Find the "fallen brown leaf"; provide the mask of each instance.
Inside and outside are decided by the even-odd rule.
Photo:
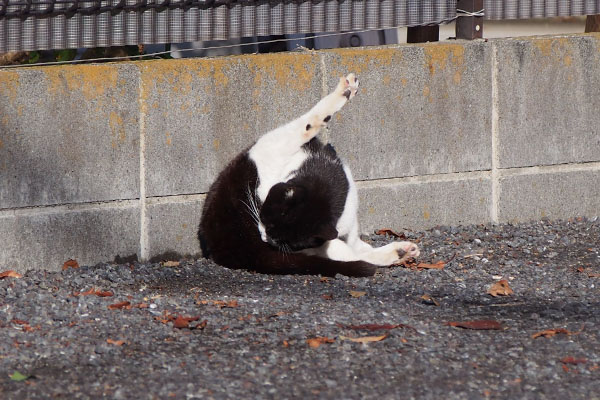
[[[220,300],[201,300],[197,302],[197,304],[206,305],[210,304],[215,305],[221,308],[234,308],[239,306],[237,300],[224,301]]]
[[[421,270],[424,269],[436,269],[440,270],[444,268],[446,262],[440,261],[437,262],[433,264],[427,263],[420,263],[416,265],[416,268]]]
[[[353,338],[354,337],[339,336],[340,340],[346,340],[359,343],[365,343],[381,341],[387,337],[387,333],[383,335],[379,336],[369,336]]]
[[[4,279],[8,277],[17,278],[22,278],[22,275],[13,270],[8,270],[1,273],[0,274],[0,279]]]
[[[509,287],[508,281],[503,279],[493,284],[489,289],[487,293],[494,297],[503,296],[508,296],[514,294],[513,290]]]
[[[166,261],[161,264],[165,267],[176,267],[180,265],[180,262],[178,261]]]
[[[351,325],[347,326],[339,325],[348,329],[357,330],[366,330],[370,331],[385,330],[389,330],[399,328],[405,328],[414,329],[414,328],[404,324],[364,324],[360,325]]]
[[[395,238],[406,239],[406,237],[404,233],[398,233],[388,228],[385,228],[377,230],[375,232],[376,235],[387,235],[395,237]]]
[[[429,295],[427,294],[425,294],[421,296],[421,300],[422,299],[424,303],[432,305],[430,304],[432,304],[436,306],[440,306],[440,303],[435,299]]]
[[[366,292],[360,291],[349,291],[349,293],[352,297],[357,298],[361,297],[366,295]]]
[[[574,365],[587,363],[587,359],[581,358],[582,359],[577,359],[571,356],[568,356],[563,358],[559,361],[562,362],[564,364],[570,364]]]
[[[532,335],[532,338],[535,339],[539,337],[552,337],[556,335],[557,334],[564,334],[569,335],[574,334],[574,333],[563,328],[559,328],[555,329],[549,329],[542,331],[536,333]]]
[[[175,328],[181,329],[185,328],[194,329],[203,329],[207,324],[207,320],[204,320],[198,324],[191,326],[190,323],[193,322],[197,321],[201,318],[199,316],[193,317],[188,317],[178,316],[173,320],[173,324]]]
[[[323,294],[321,297],[325,300],[332,300],[333,298],[334,297],[330,294]]]
[[[308,345],[312,348],[318,348],[321,344],[326,343],[332,343],[336,340],[330,338],[324,337],[314,337],[316,338],[311,338],[307,339],[307,341]]]
[[[95,295],[101,297],[109,297],[113,296],[113,293],[109,291],[102,291],[92,287],[92,288],[87,291],[83,292],[74,292],[73,295],[76,296],[80,296]]]
[[[126,309],[131,309],[131,303],[128,301],[124,301],[122,302],[108,305],[107,307],[112,310],[125,308]]]
[[[189,327],[189,323],[192,322],[199,320],[200,317],[187,317],[177,316],[173,322],[175,328],[187,328]]]
[[[446,325],[465,329],[480,330],[500,330],[503,328],[501,323],[497,321],[493,320],[474,320],[472,321],[461,321],[447,322]]]
[[[117,346],[121,346],[126,343],[125,342],[124,340],[115,340],[108,338],[107,341],[108,344],[112,344]]]
[[[75,269],[80,267],[77,261],[73,259],[69,259],[63,264],[62,269],[62,270],[66,270],[69,268],[73,268]]]

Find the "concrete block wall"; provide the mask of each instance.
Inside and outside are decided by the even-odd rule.
[[[397,46],[241,56],[216,59],[161,60],[125,63],[0,70],[0,270],[39,268],[57,270],[69,257],[86,264],[131,257],[146,260],[168,253],[199,255],[196,231],[206,192],[223,165],[262,134],[304,112],[334,87],[340,75],[355,71],[361,79],[360,94],[340,112],[323,135],[349,163],[358,183],[361,205],[360,216],[364,233],[380,227],[422,229],[438,225],[518,221],[600,215],[600,34],[588,34]]]

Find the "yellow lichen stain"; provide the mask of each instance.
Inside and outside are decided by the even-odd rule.
[[[182,225],[183,229],[187,229],[188,225],[187,223],[183,223]]]
[[[386,121],[385,122],[385,118],[382,118],[380,121],[382,126],[384,126]]]
[[[444,71],[447,67],[449,62],[455,69],[464,66],[464,46],[457,44],[437,43],[435,44],[428,44],[422,45],[425,55],[425,64],[432,76],[439,72]]]
[[[368,214],[375,214],[376,211],[374,207],[372,207],[372,206],[368,208]]]
[[[289,88],[293,90],[304,90],[309,87],[312,87],[316,69],[318,64],[318,59],[314,56],[310,54],[284,53],[272,53],[267,54],[240,56],[239,60],[254,74],[254,85],[261,85],[266,77],[274,78],[278,86],[282,88]]]
[[[77,65],[75,66],[66,66],[46,67],[39,69],[43,74],[47,83],[48,92],[52,95],[57,96],[66,95],[70,96],[75,92],[81,92],[86,100],[97,100],[106,94],[107,90],[117,89],[119,78],[118,69],[110,65]]]
[[[109,115],[109,124],[111,131],[111,135],[112,139],[111,143],[113,148],[116,148],[120,144],[124,143],[126,138],[125,128],[124,126],[122,117],[117,113],[115,111],[111,111]]]
[[[0,71],[0,97],[8,98],[12,104],[16,101],[19,87],[20,83],[19,79],[19,75],[17,72],[9,71]]]
[[[546,211],[542,209],[541,211],[540,209],[540,217],[543,218],[547,217]]]
[[[204,147],[202,143],[198,143],[197,146],[199,150],[200,148],[200,150]]]
[[[183,237],[182,235],[176,235],[176,241],[180,241],[184,238]]]
[[[546,59],[546,62],[542,62],[541,65],[544,66],[550,64],[559,64],[561,63],[568,67],[572,66],[573,60],[573,52],[571,39],[562,37],[560,38],[543,38],[545,39],[537,38],[532,40],[532,44],[536,47],[540,55]]]
[[[461,70],[457,70],[453,76],[453,80],[456,85],[460,84],[462,79],[462,72]]]
[[[429,220],[431,216],[430,210],[428,205],[424,205],[423,212],[423,216],[424,220]]]
[[[402,78],[401,81],[402,86],[405,87],[406,87],[408,82],[406,78]]]
[[[433,103],[433,98],[431,95],[431,91],[430,87],[426,85],[423,89],[423,93],[424,97],[426,97],[429,103]]]
[[[400,62],[402,58],[402,51],[397,48],[380,48],[372,49],[340,48],[340,49],[329,50],[340,57],[339,65],[343,71],[338,75],[343,75],[350,72],[358,74],[368,70],[373,66],[382,67],[390,66]]]
[[[217,151],[218,151],[220,147],[220,143],[221,144],[219,139],[214,139],[213,142],[213,148]]]
[[[385,75],[383,78],[383,81],[384,85],[389,86],[391,82],[391,77],[389,75]]]
[[[168,146],[172,145],[172,138],[171,133],[167,131],[165,134],[166,137],[165,142]]]

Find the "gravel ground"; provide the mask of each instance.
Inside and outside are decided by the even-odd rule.
[[[21,278],[0,279],[0,399],[53,398],[207,398],[440,399],[479,398],[600,399],[600,316],[598,290],[600,283],[600,220],[580,218],[570,221],[491,226],[441,227],[422,232],[402,232],[407,238],[421,243],[423,263],[446,262],[442,270],[396,267],[382,270],[373,278],[364,278],[264,275],[226,269],[206,260],[180,262],[176,267],[162,264],[99,265],[56,272],[29,271]],[[446,323],[492,319],[494,330],[463,329]],[[506,279],[514,294],[494,297],[487,293],[493,283]],[[379,245],[394,239],[376,234],[369,239]],[[127,302],[121,308],[109,309],[109,305]],[[545,336],[531,337],[544,330],[552,330]]]

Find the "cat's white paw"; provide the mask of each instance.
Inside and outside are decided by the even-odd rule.
[[[358,90],[359,82],[357,77],[352,72],[345,77],[341,77],[338,85],[335,92],[337,92],[345,97],[349,100],[355,96]]]
[[[404,241],[402,242],[393,242],[396,246],[399,259],[396,263],[403,261],[409,258],[416,258],[420,255],[420,251],[418,246],[411,242]]]
[[[418,246],[411,242],[394,242],[381,247],[372,249],[362,254],[362,259],[379,266],[388,266],[398,264],[412,257],[418,257],[420,253]]]

